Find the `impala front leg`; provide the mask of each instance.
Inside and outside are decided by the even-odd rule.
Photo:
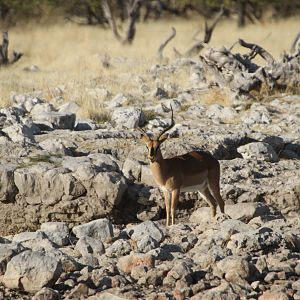
[[[166,212],[166,226],[169,226],[170,222],[170,193],[168,191],[164,191],[165,204]]]
[[[175,213],[177,205],[179,198],[180,193],[180,189],[175,189],[177,190],[173,190],[172,193],[171,211],[172,223],[170,224],[174,225],[175,221]]]

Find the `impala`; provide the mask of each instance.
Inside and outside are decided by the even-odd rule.
[[[142,134],[141,139],[146,145],[148,152],[148,158],[150,161],[150,168],[156,184],[160,187],[164,194],[166,210],[166,225],[170,226],[170,212],[171,214],[171,223],[173,226],[175,219],[175,211],[179,198],[180,192],[198,191],[207,202],[211,208],[212,217],[216,216],[217,205],[219,205],[221,213],[224,213],[224,202],[220,194],[220,166],[218,160],[214,158],[211,154],[203,151],[193,151],[186,154],[167,159],[164,159],[160,148],[161,144],[169,137],[165,133],[171,129],[175,124],[173,116],[173,110],[171,106],[171,124],[161,132],[157,138],[150,138],[144,129],[138,126],[138,128]]]

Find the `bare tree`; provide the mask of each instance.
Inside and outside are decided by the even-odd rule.
[[[113,32],[114,36],[120,41],[125,44],[126,43],[131,44],[133,41],[135,36],[136,30],[136,29],[135,25],[138,17],[141,4],[142,0],[131,0],[128,6],[128,25],[125,36],[123,38],[121,35],[118,30],[115,18],[112,10],[107,0],[102,0],[102,8],[106,19]]]
[[[23,53],[18,53],[20,52],[13,51],[13,56],[11,60],[9,59],[8,54],[8,49],[9,43],[8,32],[3,32],[3,40],[1,45],[0,43],[0,66],[2,65],[6,65],[11,64],[19,60],[23,55]]]

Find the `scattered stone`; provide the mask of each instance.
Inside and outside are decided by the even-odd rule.
[[[55,290],[47,287],[44,287],[33,296],[32,300],[60,300],[61,298],[61,297],[58,291]]]
[[[100,257],[105,251],[103,243],[99,240],[96,239],[88,236],[80,237],[76,244],[75,249],[80,252],[83,257],[91,255],[96,257]]]
[[[148,254],[135,253],[129,255],[120,257],[118,260],[118,266],[120,270],[125,273],[130,273],[134,267],[141,266],[147,267],[149,269],[154,267],[154,258],[153,256]]]

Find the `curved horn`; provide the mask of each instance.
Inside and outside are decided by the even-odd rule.
[[[141,118],[142,112],[142,108],[141,108],[138,122],[138,126],[137,128],[141,133],[142,135],[148,139],[149,139],[149,137],[145,130],[141,127],[140,128]]]
[[[171,112],[171,124],[160,133],[157,139],[159,141],[163,134],[165,133],[172,128],[175,124],[175,122],[173,116],[173,110],[171,105],[170,104]]]

